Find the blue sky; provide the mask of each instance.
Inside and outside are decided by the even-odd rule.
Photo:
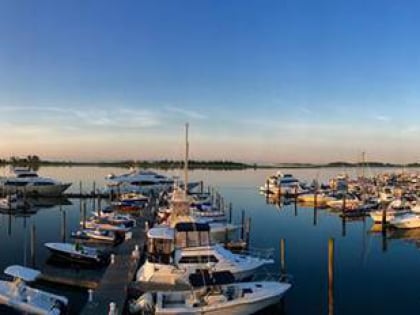
[[[190,122],[191,157],[199,159],[228,159],[263,162],[321,162],[339,160],[355,161],[365,150],[371,160],[402,162],[420,161],[420,148],[416,144],[420,134],[420,40],[420,4],[416,1],[280,1],[201,1],[111,1],[97,0],[47,1],[1,0],[0,5],[0,132],[3,136],[0,145],[0,156],[35,154],[52,159],[110,159],[127,158],[146,159],[181,158],[183,153],[183,124]]]

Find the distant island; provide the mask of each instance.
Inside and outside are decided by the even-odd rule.
[[[407,167],[420,167],[420,163],[398,164],[392,163],[376,162],[352,163],[341,161],[332,162],[323,164],[305,163],[278,163],[268,164],[246,163],[224,160],[215,160],[205,161],[189,160],[189,169],[203,169],[226,170],[261,169],[271,169],[286,168],[291,169],[314,168],[332,168],[343,167],[347,168],[360,167],[384,167],[388,168]],[[0,166],[10,165],[14,166],[29,167],[33,169],[37,169],[41,166],[87,166],[110,167],[135,168],[176,169],[184,168],[184,161],[178,160],[131,160],[109,161],[60,161],[42,160],[38,155],[31,155],[24,157],[12,157],[8,159],[0,159]]]

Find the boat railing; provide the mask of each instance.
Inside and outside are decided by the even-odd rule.
[[[241,250],[237,252],[238,254],[245,255],[255,258],[270,260],[272,260],[274,257],[274,252],[275,252],[274,248],[262,248],[250,247],[244,250]]]

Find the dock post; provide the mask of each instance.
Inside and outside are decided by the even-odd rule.
[[[248,250],[249,247],[250,237],[251,221],[251,217],[248,217],[247,223],[246,226],[246,237],[245,242],[246,240],[246,246]]]
[[[286,274],[286,270],[285,253],[285,240],[286,239],[282,238],[280,240],[280,276],[281,278],[279,279],[284,279],[284,278]]]
[[[243,208],[242,212],[241,225],[241,240],[244,240],[244,232],[245,216],[245,211]]]
[[[224,215],[225,213],[225,204],[224,199],[225,198],[221,197],[221,209],[223,212]]]
[[[388,207],[384,206],[382,212],[382,248],[383,252],[386,252],[387,250],[387,219],[386,221],[387,214],[387,208]]]
[[[294,216],[298,216],[298,207],[296,202],[294,205]]]
[[[117,307],[116,303],[112,302],[109,305],[109,311],[108,315],[118,315]]]
[[[200,193],[203,194],[204,186],[203,185],[203,181],[200,181]]]
[[[314,207],[313,212],[314,212],[313,219],[313,225],[316,226],[317,224],[317,207]]]
[[[230,201],[229,206],[229,223],[232,223],[232,204]]]
[[[63,243],[66,242],[66,211],[61,210],[62,217],[61,224],[61,238]],[[61,206],[60,207],[61,209]]]
[[[225,231],[225,235],[224,235],[225,237],[224,242],[226,248],[227,246],[229,241],[228,236],[228,229],[226,226]]]
[[[386,221],[387,213],[387,209],[385,208],[388,208],[384,205],[383,204],[382,213],[382,230],[383,232],[386,228],[386,224],[387,220]]]
[[[346,216],[342,215],[342,236],[345,237],[346,235]]]
[[[95,211],[96,199],[96,183],[97,182],[93,181],[92,197],[92,211]]]
[[[100,194],[98,194],[98,201],[97,208],[98,216],[100,216],[101,212],[101,204],[102,200],[100,199],[102,199]]]
[[[328,315],[333,315],[334,313],[334,239],[330,238],[328,242]]]
[[[318,206],[318,190],[316,189],[314,193],[314,208],[317,208]]]
[[[84,201],[83,206],[83,213],[82,217],[83,225],[83,229],[86,229],[86,210],[87,204],[86,206],[86,201]]]
[[[32,267],[35,267],[36,263],[35,258],[35,252],[36,234],[36,229],[35,224],[32,224],[31,231],[31,244],[30,248],[31,262]]]
[[[82,181],[80,181],[79,184],[79,191],[81,197],[82,194]]]

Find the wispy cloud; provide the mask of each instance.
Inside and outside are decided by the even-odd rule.
[[[207,116],[204,115],[195,111],[185,109],[180,107],[174,106],[165,106],[165,109],[170,112],[180,114],[187,117],[187,118],[196,119],[207,119]]]
[[[375,120],[383,122],[387,122],[391,121],[391,118],[389,116],[381,115],[376,115],[374,118]]]

